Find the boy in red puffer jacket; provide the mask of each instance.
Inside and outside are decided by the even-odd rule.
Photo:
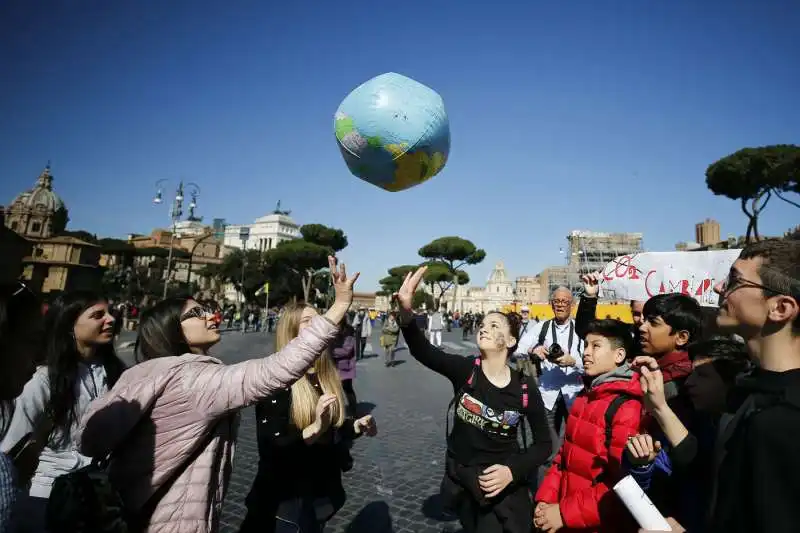
[[[567,420],[564,442],[536,494],[535,526],[548,533],[561,530],[590,532],[601,531],[636,531],[636,525],[610,488],[622,477],[621,458],[629,438],[639,432],[642,413],[642,391],[638,376],[626,361],[633,343],[630,327],[621,321],[607,319],[590,322],[587,332],[583,363],[586,387],[575,399]]]

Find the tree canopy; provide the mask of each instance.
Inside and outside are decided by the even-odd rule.
[[[321,224],[305,224],[300,229],[303,240],[315,244],[329,248],[335,253],[340,251],[348,246],[348,241],[346,236],[341,229],[332,228]]]
[[[264,254],[267,278],[272,282],[283,276],[287,276],[300,281],[304,299],[309,301],[314,280],[319,271],[327,266],[328,262],[327,258],[332,252],[332,248],[301,239],[282,242],[276,247],[268,251]]]
[[[790,193],[800,194],[800,147],[793,145],[773,145],[769,146],[742,149],[711,164],[706,171],[706,185],[715,194],[739,201],[741,210],[749,219],[745,238],[748,243],[752,238],[759,239],[758,218],[770,200],[774,196],[800,209],[800,204],[789,198]]]
[[[388,269],[388,276],[383,278],[379,281],[381,288],[380,294],[385,295],[389,295],[393,294],[399,290],[407,273],[415,271],[418,267],[418,265],[401,265]]]
[[[215,278],[223,282],[231,283],[236,289],[244,294],[246,300],[252,300],[256,291],[263,286],[266,280],[261,253],[257,250],[249,250],[245,253],[240,249],[235,249],[225,256],[220,264],[207,264],[201,271],[201,275]],[[244,283],[242,283],[242,270],[244,260]]]
[[[467,273],[462,268],[468,265],[476,265],[483,261],[486,255],[485,251],[478,248],[469,240],[454,236],[448,236],[436,239],[424,246],[418,251],[419,255],[427,260],[426,264],[428,268],[424,281],[432,287],[439,286],[441,296],[455,284],[462,285],[469,283],[470,279]]]

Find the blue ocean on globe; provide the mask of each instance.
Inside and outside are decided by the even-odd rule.
[[[446,164],[450,148],[449,122],[441,96],[432,89],[408,77],[394,73],[386,73],[371,79],[354,89],[341,103],[335,115],[334,127],[338,145],[349,170],[361,179],[388,191],[401,191],[422,183],[439,173]]]

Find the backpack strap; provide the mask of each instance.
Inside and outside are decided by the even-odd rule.
[[[469,377],[462,387],[455,391],[454,395],[448,404],[446,412],[446,440],[449,440],[450,434],[450,411],[453,409],[458,398],[463,391],[468,388],[472,388],[476,374],[481,365],[480,356],[476,356],[473,361],[473,366]]]
[[[551,320],[546,320],[542,325],[542,327],[540,331],[538,339],[537,346],[539,346],[543,345],[546,337],[549,326],[550,326]]]
[[[466,385],[471,386],[473,385],[474,379],[477,371],[481,366],[481,361],[479,356],[476,356],[473,361],[474,366],[466,383]]]
[[[609,457],[613,434],[613,419],[617,412],[624,403],[635,398],[627,394],[623,393],[614,398],[610,403],[604,415],[605,429],[605,443],[607,454]],[[593,486],[603,481],[607,473],[604,469],[593,481]],[[565,469],[566,466],[565,461],[561,469]]]
[[[627,394],[620,394],[611,401],[605,413],[605,441],[606,449],[610,451],[611,442],[612,442],[613,419],[620,407],[626,402],[633,399],[633,397]]]
[[[520,414],[520,419],[518,427],[518,431],[521,433],[523,446],[523,453],[527,451],[528,448],[526,431],[527,413],[529,401],[527,377],[525,373],[519,370],[518,372],[521,388],[521,396],[522,410]]]

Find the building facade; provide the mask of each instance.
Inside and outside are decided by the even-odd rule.
[[[53,189],[53,177],[49,164],[39,175],[33,188],[18,195],[3,211],[3,224],[27,243],[22,258],[18,257],[21,241],[17,239],[17,254],[8,254],[4,248],[3,261],[20,262],[7,268],[9,272],[18,271],[20,276],[32,289],[47,295],[82,288],[97,289],[102,275],[99,267],[100,247],[72,236],[60,235],[66,228],[68,217],[67,207]]]
[[[457,287],[454,306],[451,301],[446,299],[442,301],[448,303],[447,307],[453,311],[479,313],[486,313],[492,311],[500,311],[509,305],[513,305],[516,299],[514,285],[508,276],[503,261],[497,261],[484,287]]]
[[[707,219],[701,222],[700,222],[695,225],[695,241],[701,246],[709,246],[721,242],[720,224],[715,220],[711,219]]]
[[[643,233],[614,233],[572,230],[567,237],[566,265],[549,267],[540,274],[541,282],[541,289],[548,299],[551,292],[560,286],[568,287],[575,295],[582,290],[581,276],[596,271],[602,271],[609,262],[622,255],[631,255],[643,252]]]
[[[290,212],[277,209],[273,213],[256,219],[253,224],[227,225],[224,231],[224,245],[231,248],[254,250],[262,252],[275,248],[281,242],[296,239],[301,237],[298,224],[289,216]],[[243,243],[241,239],[241,228],[249,228],[249,238]]]
[[[516,301],[523,305],[528,305],[546,301],[548,297],[542,295],[540,276],[520,276],[515,279],[515,291]]]
[[[18,195],[4,211],[4,224],[10,229],[27,238],[47,238],[65,231],[68,220],[68,211],[62,200],[53,190],[53,178],[49,164],[40,174],[33,188]]]

